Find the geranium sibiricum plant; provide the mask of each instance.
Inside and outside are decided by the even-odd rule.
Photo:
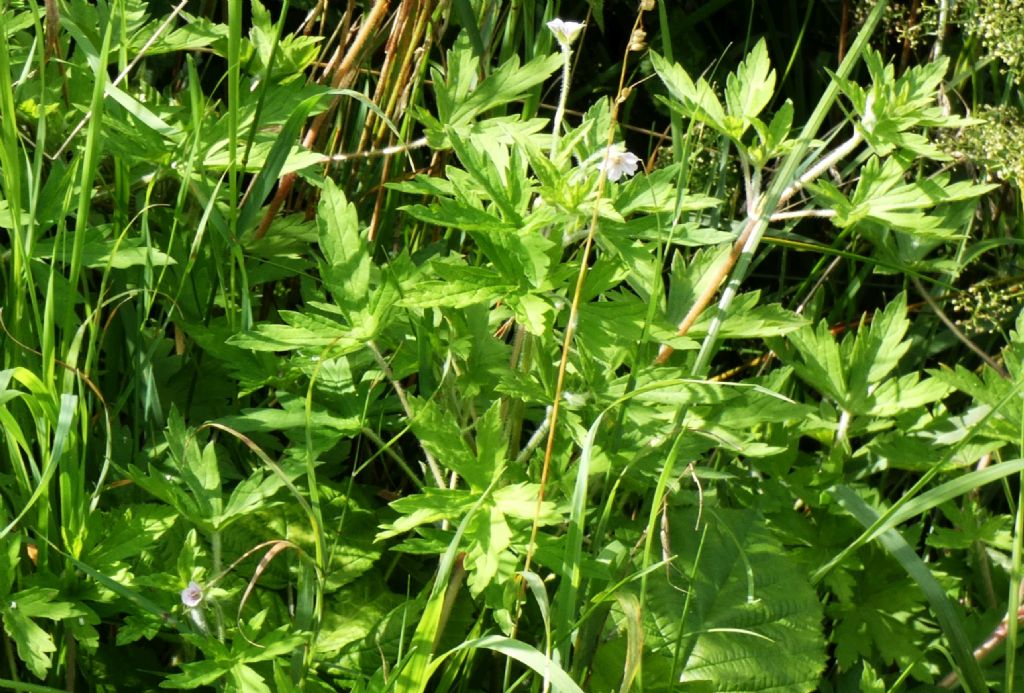
[[[838,66],[830,62],[839,18],[792,3],[749,3],[749,22],[735,22],[739,3],[717,2],[680,22],[678,3],[637,0],[632,30],[610,2],[303,3],[309,12],[271,11],[258,0],[227,0],[218,18],[185,14],[187,3],[6,3],[0,46],[0,568],[0,683],[22,690],[437,691],[892,690],[909,681],[983,691],[1001,676],[1014,687],[1024,536],[1020,421],[1024,420],[1024,325],[1017,281],[963,286],[988,270],[1009,276],[1020,266],[1020,175],[976,208],[980,177],[938,149],[943,131],[971,124],[948,111],[977,112],[995,94],[1011,127],[1022,118],[991,57],[1016,65],[984,32],[949,32],[968,3],[924,3],[907,43],[884,56],[867,49],[888,3],[876,1]],[[1005,299],[972,349],[941,308],[986,317],[956,296]],[[989,141],[1009,172],[1019,152]],[[913,42],[934,35],[933,52]]]

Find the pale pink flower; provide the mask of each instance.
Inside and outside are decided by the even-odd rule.
[[[621,144],[613,144],[605,150],[598,170],[606,172],[607,179],[614,182],[619,180],[623,175],[632,176],[636,174],[641,161],[639,157],[625,149]]]
[[[201,587],[195,581],[191,581],[185,589],[181,591],[181,600],[183,605],[189,609],[193,609],[199,605],[203,599],[203,593]]]

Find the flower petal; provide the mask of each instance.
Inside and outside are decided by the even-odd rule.
[[[584,27],[584,23],[570,21],[566,21],[557,18],[548,22],[547,25],[561,45],[566,48],[572,45]]]
[[[197,607],[203,601],[203,593],[201,587],[195,581],[191,581],[185,589],[181,591],[180,597],[183,605],[190,609]]]
[[[641,161],[638,156],[628,151],[621,144],[613,144],[605,150],[598,168],[606,173],[608,180],[615,182],[624,176],[632,176],[636,174]]]

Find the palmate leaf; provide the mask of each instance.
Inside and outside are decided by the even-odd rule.
[[[785,153],[789,151],[796,142],[787,139],[793,124],[794,108],[792,101],[788,99],[778,107],[768,124],[757,118],[752,119],[751,123],[758,135],[759,142],[750,148],[750,153],[753,159],[758,165],[762,165],[772,158]]]
[[[561,63],[560,55],[553,54],[546,56],[541,56],[520,65],[518,57],[511,58],[494,71],[478,85],[470,91],[465,99],[454,105],[450,123],[454,125],[467,124],[478,115],[488,110],[520,98],[533,88],[542,83],[557,70]]]
[[[753,118],[756,118],[767,105],[773,95],[775,83],[775,72],[771,68],[765,41],[762,37],[733,74],[728,75],[725,93],[726,103],[732,125],[741,135]]]
[[[399,535],[426,524],[459,518],[472,507],[475,501],[472,492],[459,489],[435,489],[427,487],[419,494],[404,497],[392,502],[390,508],[401,515],[392,522],[383,524],[374,541],[382,541]]]
[[[233,690],[271,690],[254,685],[263,678],[244,664],[269,660],[291,652],[306,641],[307,636],[289,631],[287,626],[267,633],[257,643],[239,638],[232,643],[230,651],[223,645],[206,640],[202,643],[209,659],[183,664],[181,672],[169,676],[160,684],[161,688],[191,689],[211,684],[227,674],[236,682],[244,682]]]
[[[899,231],[943,238],[951,235],[954,231],[940,228],[944,218],[924,213],[938,205],[973,199],[991,190],[993,186],[989,184],[976,184],[964,181],[951,183],[947,174],[905,182],[906,170],[896,158],[882,160],[872,156],[864,166],[856,188],[848,201],[835,188],[826,182],[819,182],[814,188],[837,212],[832,222],[844,228],[866,221],[875,221]]]
[[[756,122],[760,129],[766,129],[757,117],[768,104],[774,93],[776,76],[771,67],[765,41],[762,39],[754,46],[734,72],[727,76],[724,108],[714,88],[702,77],[695,82],[679,64],[672,64],[657,54],[651,53],[652,64],[674,100],[667,101],[669,106],[680,111],[688,117],[700,120],[738,143],[750,126]],[[784,120],[772,126],[779,130],[783,129]]]
[[[678,681],[716,691],[815,691],[825,660],[825,644],[821,626],[822,608],[803,571],[785,557],[785,548],[768,531],[763,520],[756,512],[719,509],[710,514],[705,507],[698,530],[696,508],[670,510],[668,540],[674,555],[669,578],[663,570],[651,574],[646,602],[648,625],[647,647],[656,657],[676,663],[670,688]]]
[[[411,216],[426,223],[449,228],[454,228],[466,231],[477,231],[491,233],[511,232],[514,226],[487,210],[479,209],[464,202],[441,197],[430,206],[417,204],[402,208]]]
[[[358,325],[348,326],[340,320],[341,316],[336,307],[317,302],[311,302],[306,305],[305,312],[282,310],[278,314],[287,325],[261,323],[248,332],[235,334],[227,340],[228,344],[244,349],[259,351],[321,350],[329,347],[335,357],[364,348],[365,341],[372,338],[379,325],[372,315],[361,313],[362,320]]]
[[[286,33],[282,36],[277,37],[271,14],[258,0],[252,0],[252,14],[253,24],[249,35],[254,53],[255,63],[248,68],[254,73],[261,74],[271,66],[270,76],[273,81],[294,79],[317,58],[322,37]]]
[[[204,17],[194,17],[183,11],[181,15],[188,23],[172,31],[161,34],[152,42],[153,35],[159,26],[159,22],[152,22],[138,32],[132,35],[129,47],[129,56],[134,57],[141,51],[143,46],[147,46],[146,55],[150,56],[181,51],[190,51],[205,47],[219,40],[226,40],[228,29],[226,25],[214,23]]]
[[[346,313],[364,308],[367,302],[370,286],[371,261],[366,240],[360,236],[358,219],[355,206],[347,200],[343,192],[328,178],[323,188],[317,216],[320,245],[326,262],[322,265],[322,276],[334,299]]]
[[[726,122],[725,110],[711,85],[702,76],[695,83],[681,65],[671,63],[657,54],[650,52],[652,64],[675,101],[666,101],[672,107],[679,110],[688,117],[698,119],[724,134],[732,134]]]
[[[31,619],[14,609],[5,608],[0,611],[6,633],[16,644],[19,657],[36,677],[44,679],[51,665],[51,654],[56,651],[56,647],[51,636]]]
[[[437,107],[437,118],[422,109],[416,109],[417,116],[425,125],[425,133],[432,148],[448,148],[450,141],[443,127],[450,125],[460,128],[470,127],[478,116],[489,110],[524,97],[532,89],[545,81],[561,65],[561,56],[557,53],[538,57],[521,65],[518,56],[513,56],[481,81],[479,80],[480,58],[475,55],[468,34],[460,34],[447,57],[447,74],[437,69],[433,70],[434,88]]]
[[[496,151],[488,152],[486,142],[486,137],[476,141],[465,140],[454,127],[448,127],[446,133],[452,147],[471,178],[494,204],[501,213],[502,220],[516,228],[522,226],[522,214],[527,203],[520,192],[519,181],[514,171],[503,178],[503,168]],[[498,147],[499,152],[505,150]]]
[[[824,395],[844,404],[848,397],[848,391],[841,353],[826,321],[822,320],[816,327],[808,326],[788,336],[789,344],[777,339],[766,340],[783,362],[791,366],[799,377]]]
[[[237,664],[229,671],[230,681],[234,684],[235,690],[246,691],[250,693],[271,693],[272,689],[266,685],[265,679],[253,669],[243,664]]]
[[[495,583],[506,583],[514,572],[515,558],[508,550],[514,538],[513,530],[509,525],[504,514],[496,507],[492,505],[484,507],[474,516],[466,531],[466,552],[464,564],[468,572],[467,585],[474,596],[478,596],[484,589]]]
[[[581,305],[579,311],[580,318],[576,338],[579,349],[613,369],[618,366],[629,353],[636,348],[638,336],[643,334],[647,308],[646,303],[630,293],[610,290],[605,292],[606,300]]]
[[[879,382],[893,371],[910,346],[910,341],[903,339],[910,324],[907,318],[906,295],[901,293],[881,311],[876,311],[869,325],[863,326],[858,330],[851,346],[847,349],[849,334],[843,343],[844,361],[848,358],[849,370],[848,386],[851,396],[867,399],[871,385]]]
[[[789,334],[807,325],[805,318],[777,304],[757,305],[760,297],[760,290],[738,295],[734,300],[733,308],[723,322],[719,335],[724,338],[744,338],[771,337]],[[707,322],[700,320],[694,326],[691,334],[700,335],[706,328]]]
[[[34,675],[41,679],[45,678],[52,663],[51,654],[57,650],[50,634],[32,620],[38,618],[57,620],[84,615],[83,610],[68,602],[54,601],[58,594],[58,590],[50,588],[32,587],[5,598],[5,604],[0,610],[0,618],[3,622],[6,633],[14,642],[17,648],[18,655]]]
[[[502,283],[502,277],[496,272],[488,268],[466,266],[458,267],[446,263],[443,268],[450,278],[430,279],[419,282],[407,290],[399,305],[412,308],[439,308],[443,307],[462,308],[478,304],[490,305],[515,288],[511,285]],[[440,270],[439,275],[444,276]]]
[[[410,425],[424,449],[433,455],[441,465],[457,473],[474,489],[480,489],[487,486],[491,479],[490,469],[483,469],[476,463],[475,456],[467,441],[463,436],[458,423],[452,414],[432,400],[424,401],[410,396],[409,400],[415,415],[410,421]]]
[[[168,531],[179,517],[174,508],[168,505],[149,503],[120,506],[116,511],[96,511],[89,516],[89,533],[82,560],[114,575],[125,560],[134,560]]]
[[[890,417],[937,401],[949,394],[951,388],[937,378],[921,378],[919,373],[911,373],[902,376],[889,378],[883,382],[871,393],[870,404],[867,414],[874,417]]]
[[[510,303],[517,321],[530,333],[537,336],[547,334],[550,330],[554,315],[554,308],[551,303],[539,296],[531,294],[522,294],[517,296],[510,297]]]
[[[866,140],[875,152],[884,156],[898,148],[905,148],[920,155],[943,161],[948,156],[937,147],[910,130],[921,127],[960,127],[970,125],[973,121],[944,113],[936,101],[937,90],[947,71],[948,59],[944,56],[927,64],[914,66],[904,71],[897,77],[893,63],[886,64],[881,53],[869,49],[863,58],[873,84],[869,87],[862,87],[851,80],[832,75],[837,84],[850,100],[858,113],[862,115],[861,126]]]
[[[390,611],[402,603],[402,596],[391,592],[381,574],[370,572],[328,596],[324,620],[316,639],[317,653],[331,658],[342,666],[352,666],[355,662],[338,663],[339,656],[343,648],[353,660],[359,652],[367,656],[380,655],[380,650],[373,646],[374,631],[381,627]],[[369,646],[361,642],[365,638],[370,640]],[[381,642],[382,650],[391,648]]]
[[[878,541],[892,556],[915,582],[927,599],[947,639],[949,650],[958,666],[962,684],[968,692],[989,690],[972,650],[972,646],[965,629],[964,618],[958,606],[953,603],[932,569],[918,556],[914,549],[901,534],[891,528],[877,534]],[[863,525],[868,528],[876,523],[881,514],[857,494],[851,487],[839,486],[831,490],[841,505]]]
[[[909,326],[905,294],[900,293],[883,309],[875,312],[871,320],[865,314],[858,329],[846,335],[841,343],[837,343],[827,323],[823,320],[814,328],[806,327],[788,336],[788,344],[776,339],[767,340],[783,362],[791,365],[798,376],[824,395],[833,399],[844,409],[853,413],[878,416],[891,415],[933,401],[945,393],[940,383],[909,378],[898,378],[893,382],[888,381],[912,343],[904,337]],[[895,397],[901,393],[907,395],[906,399]]]

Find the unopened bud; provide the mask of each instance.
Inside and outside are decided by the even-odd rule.
[[[628,50],[632,52],[639,52],[646,49],[646,32],[641,28],[636,28],[631,36]]]

